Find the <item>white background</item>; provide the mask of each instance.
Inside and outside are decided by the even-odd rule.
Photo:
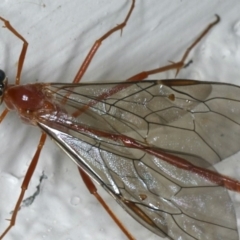
[[[115,81],[124,80],[138,72],[166,65],[170,61],[178,61],[187,47],[209,23],[215,20],[214,13],[219,14],[222,18],[220,23],[208,34],[194,50],[189,59],[193,59],[193,64],[186,69],[182,70],[178,77],[182,78],[228,82],[240,85],[240,2],[231,0],[227,1],[221,0],[201,1],[137,0],[134,12],[121,38],[119,32],[115,34],[104,43],[84,77],[82,81]],[[95,40],[112,27],[121,22],[127,12],[130,5],[130,0],[99,0],[95,1],[75,0],[68,1],[32,0],[24,1],[10,0],[1,0],[0,15],[10,21],[12,25],[24,36],[29,43],[29,47],[22,74],[22,83],[35,82],[71,82],[74,77],[79,66],[87,52]],[[25,197],[33,195],[43,170],[47,177],[41,185],[41,191],[31,206],[22,208],[18,216],[16,225],[7,236],[5,240],[32,239],[84,240],[91,239],[126,239],[122,233],[96,201],[86,190],[82,183],[75,165],[49,139],[42,153],[40,161]],[[40,131],[30,126],[24,126],[14,113],[10,113],[0,127],[0,233],[4,230],[7,223],[3,220],[10,217],[9,213],[13,208],[18,196],[21,184],[26,171],[37,145]],[[8,76],[10,84],[14,82],[18,58],[21,47],[21,42],[5,29],[0,28],[0,68],[4,70]],[[104,194],[106,200],[132,233],[138,239],[160,239],[130,218],[108,195]],[[228,161],[224,167],[225,173],[239,178],[238,157]],[[174,72],[162,74],[160,78],[174,77]],[[151,79],[159,79],[161,75],[155,76]],[[239,204],[234,197],[237,208]]]

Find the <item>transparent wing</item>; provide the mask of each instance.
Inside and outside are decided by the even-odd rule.
[[[145,226],[160,236],[167,236],[171,239],[238,239],[235,213],[232,202],[225,187],[221,187],[224,177],[215,172],[213,165],[223,159],[239,151],[240,145],[240,91],[239,87],[228,84],[201,82],[188,80],[168,80],[166,81],[147,81],[131,83],[105,84],[56,84],[46,85],[45,90],[47,95],[51,96],[57,107],[55,112],[47,113],[41,111],[38,116],[39,126],[51,136],[74,160],[77,164],[83,168],[100,184],[134,217]]]

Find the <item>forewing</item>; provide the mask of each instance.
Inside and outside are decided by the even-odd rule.
[[[151,230],[161,236],[167,236],[177,240],[180,236],[184,239],[238,239],[235,214],[233,206],[226,189],[195,173],[172,165],[142,149],[125,145],[121,138],[133,139],[146,148],[160,149],[175,156],[179,156],[198,166],[206,168],[234,153],[239,150],[240,131],[239,122],[239,103],[240,91],[238,87],[231,85],[190,81],[148,81],[133,83],[86,85],[51,85],[45,90],[53,92],[56,97],[55,101],[61,110],[51,114],[42,114],[39,118],[39,126],[56,140],[55,141],[83,168],[122,204],[132,216]],[[113,88],[119,89],[113,92]]]
[[[80,124],[120,134],[124,134],[133,138],[141,142],[146,142],[150,145],[170,151],[193,155],[205,160],[211,165],[239,151],[240,147],[240,90],[238,86],[227,84],[193,81],[179,80],[169,80],[165,81],[149,81],[130,83],[106,84],[95,84],[61,85],[57,84],[51,85],[50,92],[56,92],[57,101],[61,103],[63,98],[67,95],[66,106],[68,113],[76,112],[76,110],[83,109],[77,120]],[[85,107],[91,105],[92,102],[97,102],[90,107],[86,111]],[[113,93],[112,89],[119,89],[118,92]]]

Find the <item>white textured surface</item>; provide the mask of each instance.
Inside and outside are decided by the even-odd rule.
[[[221,23],[216,26],[194,50],[190,58],[195,62],[180,73],[179,77],[215,81],[230,82],[240,85],[240,4],[238,0],[223,1],[219,0],[201,1],[137,0],[136,7],[127,27],[123,32],[123,37],[118,32],[104,43],[82,81],[110,81],[123,80],[138,72],[165,65],[169,60],[178,61],[186,48],[207,25],[215,19],[214,14],[219,14],[222,18]],[[8,20],[29,41],[29,47],[22,75],[22,83],[41,81],[52,82],[71,82],[81,62],[94,41],[110,28],[120,22],[124,18],[130,4],[128,0],[100,0],[94,1],[74,0],[68,1],[64,0],[52,1],[48,0],[28,1],[17,1],[1,0],[0,15]],[[43,170],[48,177],[41,186],[41,191],[31,206],[22,208],[18,216],[16,225],[7,236],[5,240],[45,239],[71,240],[104,239],[124,239],[123,235],[93,197],[89,195],[81,181],[75,166],[49,139],[42,153],[40,161],[25,197],[33,195]],[[18,196],[22,181],[38,141],[39,130],[22,124],[12,112],[0,126],[0,232],[7,226],[3,219],[9,218],[9,213],[13,208]],[[0,68],[5,70],[11,83],[14,81],[18,57],[22,43],[2,27],[0,33]],[[130,218],[109,196],[103,194],[105,199],[137,239],[160,239]],[[229,161],[224,168],[227,174],[239,177],[237,159]],[[173,77],[175,73],[166,73],[160,77]],[[161,75],[150,77],[156,79]]]

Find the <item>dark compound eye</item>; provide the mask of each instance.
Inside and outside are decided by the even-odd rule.
[[[4,82],[4,81],[6,77],[4,71],[3,72],[0,68],[0,97],[2,97],[4,89],[5,86],[4,86],[6,82]]]
[[[3,72],[0,68],[0,83],[2,83],[5,78],[5,75],[4,70]]]

